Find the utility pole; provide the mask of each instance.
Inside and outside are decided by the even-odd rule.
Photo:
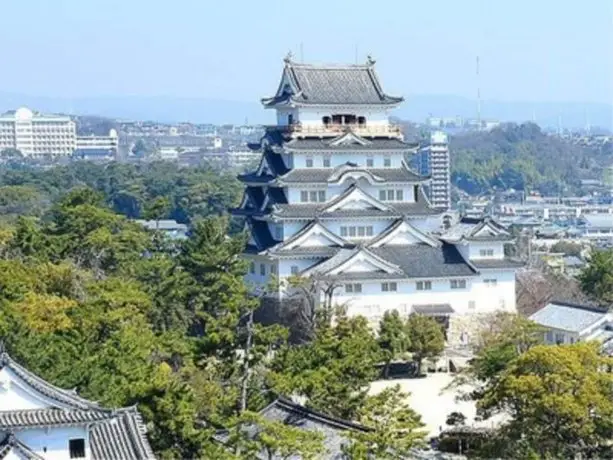
[[[243,373],[241,388],[240,413],[242,413],[246,410],[247,404],[247,393],[250,377],[250,354],[253,338],[253,309],[248,313],[247,328],[247,335],[245,348],[244,352]]]

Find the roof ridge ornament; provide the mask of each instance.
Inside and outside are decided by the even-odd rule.
[[[376,62],[376,60],[371,56],[373,55],[369,54],[367,56],[367,65],[369,66],[373,66]]]
[[[284,59],[284,61],[286,64],[290,64],[292,60],[293,56],[293,54],[291,50],[290,49]]]

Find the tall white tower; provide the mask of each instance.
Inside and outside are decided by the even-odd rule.
[[[449,147],[447,134],[441,131],[436,131],[431,134],[429,147],[426,147],[428,156],[429,174],[431,176],[430,195],[430,201],[433,207],[438,210],[445,211],[451,207],[450,162]],[[423,175],[426,171],[420,171]]]

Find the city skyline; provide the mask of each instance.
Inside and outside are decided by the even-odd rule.
[[[269,93],[288,50],[292,50],[296,59],[312,62],[364,62],[368,53],[373,55],[389,90],[405,96],[431,94],[476,98],[475,59],[480,56],[480,83],[482,99],[501,101],[611,103],[613,99],[613,6],[606,0],[591,1],[590,8],[544,1],[536,4],[524,0],[496,4],[495,10],[484,0],[430,4],[407,4],[396,1],[379,1],[376,10],[362,2],[334,2],[312,1],[307,8],[277,1],[216,3],[214,8],[204,2],[184,0],[170,4],[160,1],[90,1],[63,0],[52,4],[37,0],[27,5],[10,1],[0,21],[0,37],[9,42],[19,38],[19,47],[6,47],[3,58],[6,69],[15,69],[0,76],[0,87],[4,93],[63,98],[122,96],[189,98],[210,98],[247,102]]]

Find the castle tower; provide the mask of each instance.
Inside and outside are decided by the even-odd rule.
[[[454,312],[475,308],[476,300],[470,296],[471,280],[479,277],[479,269],[469,261],[470,250],[437,237],[432,232],[440,231],[442,214],[432,207],[421,186],[428,180],[408,168],[406,158],[418,150],[418,145],[405,143],[400,128],[388,122],[389,112],[404,100],[385,93],[375,71],[375,63],[371,58],[363,65],[316,65],[296,63],[287,57],[276,94],[261,101],[265,107],[276,111],[277,125],[268,128],[260,142],[250,147],[261,152],[262,158],[256,171],[238,177],[246,186],[242,202],[233,214],[245,217],[250,236],[245,256],[251,262],[246,279],[261,291],[274,276],[282,280],[294,275],[334,281],[334,303],[348,305],[348,314],[361,314],[376,322],[388,309],[396,309],[405,314],[416,312],[444,317]],[[513,297],[504,304],[514,309],[514,281],[508,293]],[[498,226],[492,232],[504,239]],[[282,297],[286,292],[282,285],[278,293]],[[495,255],[503,257],[499,249]]]

